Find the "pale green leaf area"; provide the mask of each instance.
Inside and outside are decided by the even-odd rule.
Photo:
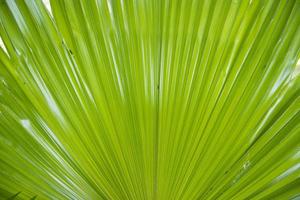
[[[284,200],[300,198],[300,65],[298,61],[300,57],[300,0],[50,0],[51,14],[41,0],[0,0],[0,35],[5,47],[0,49],[0,199],[58,199],[165,200],[258,200]]]

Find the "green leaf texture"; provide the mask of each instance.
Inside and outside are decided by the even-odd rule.
[[[300,194],[300,66],[298,62],[300,55],[300,0],[50,0],[51,12],[48,11],[41,0],[0,0],[0,34],[5,46],[0,52],[0,199],[54,199],[171,200],[218,199],[222,200],[269,199],[299,199]]]

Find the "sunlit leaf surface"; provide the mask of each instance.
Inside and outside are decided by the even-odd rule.
[[[111,199],[115,200],[136,199],[160,200],[227,199],[241,200],[248,199],[300,199],[300,68],[297,64],[300,52],[300,0],[50,0],[51,14],[40,0],[0,0],[0,34],[5,48],[0,49],[0,195],[2,199],[10,198],[23,199]]]

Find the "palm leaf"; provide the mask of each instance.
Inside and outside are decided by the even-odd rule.
[[[291,199],[300,197],[300,81],[298,60],[300,53],[300,0],[187,0],[183,1],[171,0],[121,0],[117,1],[101,0],[51,0],[51,13],[46,8],[41,0],[0,0],[0,34],[4,46],[0,51],[0,193],[1,198],[75,199]]]

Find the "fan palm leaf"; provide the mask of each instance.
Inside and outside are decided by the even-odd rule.
[[[300,69],[298,62],[300,53],[300,0],[294,0],[127,0],[50,0],[51,10],[47,10],[41,0],[0,0],[0,35],[4,45],[0,53],[0,198],[29,199],[160,199],[300,199]]]

